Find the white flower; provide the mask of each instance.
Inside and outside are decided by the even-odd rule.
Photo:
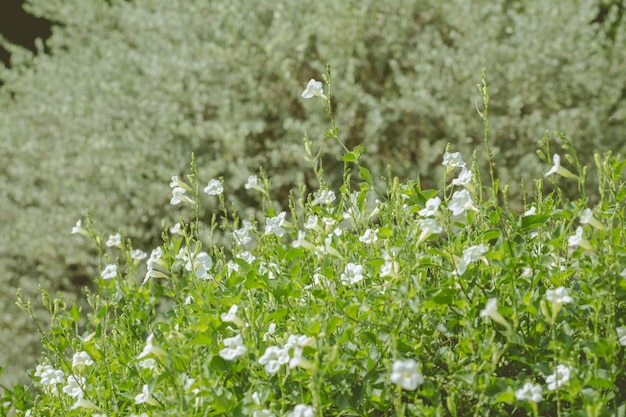
[[[412,359],[406,360],[397,360],[393,363],[391,376],[390,377],[391,382],[401,386],[403,389],[411,391],[415,390],[417,386],[423,383],[424,379],[422,375],[418,370],[418,363]]]
[[[595,218],[591,209],[587,208],[581,213],[580,218],[580,222],[583,224],[590,224],[591,226],[603,231],[607,228]]]
[[[249,229],[245,227],[242,228],[234,230],[232,236],[233,236],[233,240],[238,244],[242,246],[244,246],[251,242],[252,240]]]
[[[431,218],[426,218],[424,219],[419,219],[417,220],[419,227],[421,231],[418,240],[417,244],[421,244],[423,242],[430,236],[434,234],[438,234],[442,232],[442,227],[439,222],[435,219]]]
[[[462,167],[461,171],[456,179],[452,180],[453,185],[467,186],[471,185],[472,177],[472,171],[467,169],[466,167]]]
[[[162,265],[163,263],[161,259],[163,254],[162,249],[158,247],[152,251],[150,257],[147,262],[147,270],[146,275],[142,284],[143,286],[147,282],[150,277],[166,277],[165,275],[159,272],[154,270],[154,264]]]
[[[331,190],[322,190],[318,193],[317,200],[320,204],[328,205],[335,201],[336,197],[334,192]]]
[[[573,298],[569,295],[568,290],[562,286],[555,289],[548,289],[546,292],[546,299],[554,304],[563,304],[572,302]]]
[[[304,228],[310,230],[316,228],[318,224],[318,216],[314,215],[309,215],[307,221],[305,225],[304,223]]]
[[[241,253],[235,255],[236,257],[241,259],[245,261],[246,263],[250,264],[256,260],[256,258],[253,254],[248,251],[245,251]]]
[[[146,340],[146,344],[144,348],[141,353],[137,356],[137,359],[142,359],[147,356],[151,355],[165,355],[165,352],[159,347],[154,345],[153,342],[154,334],[150,334],[147,338]]]
[[[378,229],[373,230],[371,229],[367,229],[362,236],[359,237],[359,240],[363,243],[367,245],[376,242],[378,239],[377,235]]]
[[[83,228],[82,227],[82,220],[79,219],[76,223],[76,225],[72,228],[71,233],[74,234],[81,234],[85,236],[87,236],[89,235],[88,231]]]
[[[556,173],[564,177],[571,178],[577,178],[576,175],[575,175],[565,168],[560,165],[560,157],[558,154],[554,154],[553,157],[553,165],[550,170],[546,172],[545,176],[549,176],[555,173]]]
[[[259,359],[259,363],[264,366],[265,371],[269,374],[275,374],[279,370],[281,365],[288,363],[290,359],[287,349],[276,347],[278,346],[272,346],[267,348],[265,352]]]
[[[238,272],[240,269],[239,265],[233,261],[232,260],[227,263],[228,276],[230,277],[231,276],[233,272]]]
[[[223,193],[224,189],[221,181],[217,179],[211,179],[208,183],[207,187],[204,188],[204,192],[209,195],[219,195]]]
[[[466,165],[462,158],[460,153],[458,152],[451,153],[447,152],[445,152],[443,158],[443,160],[442,165],[447,168],[465,167]]]
[[[266,220],[265,233],[268,234],[272,233],[281,238],[285,234],[285,230],[282,227],[285,221],[286,212],[282,211],[278,216],[272,217],[267,217]]]
[[[556,369],[555,373],[547,377],[546,378],[546,382],[549,390],[554,390],[560,387],[564,384],[570,380],[571,368],[565,365],[559,364]]]
[[[94,363],[92,359],[88,353],[83,351],[74,354],[72,360],[72,368],[76,368],[80,371],[82,371],[86,366],[90,366]]]
[[[52,392],[56,393],[57,391],[56,384],[65,383],[64,372],[60,370],[56,370],[49,365],[44,367],[41,371],[40,376],[40,381],[43,386],[52,386]]]
[[[583,237],[583,228],[580,226],[578,226],[574,235],[570,236],[568,239],[568,245],[571,246],[580,246],[585,249],[589,250],[593,249],[589,242]]]
[[[275,323],[271,323],[268,328],[268,330],[263,336],[263,341],[267,341],[268,338],[275,333],[276,328],[276,324]]]
[[[178,234],[180,235],[184,235],[184,233],[182,231],[182,227],[179,221],[173,226],[169,229],[169,230],[172,235]]]
[[[526,211],[525,211],[523,215],[526,216],[535,215],[536,213],[536,206],[532,206]]]
[[[152,397],[147,384],[144,384],[142,388],[142,393],[138,394],[135,398],[135,402],[136,404],[140,404],[144,403],[152,405],[158,405],[158,402],[153,398]]]
[[[345,285],[351,285],[357,283],[363,279],[363,266],[351,263],[348,263],[345,268],[344,273],[342,273],[340,278],[342,283]]]
[[[228,313],[222,313],[220,316],[222,322],[231,322],[237,325],[238,326],[243,326],[244,324],[242,320],[238,317],[237,318],[238,305],[235,304],[230,307]]]
[[[468,190],[464,189],[462,190],[454,192],[448,206],[449,210],[453,212],[451,213],[455,216],[462,214],[465,210],[470,209],[475,211],[479,211],[473,206],[473,201],[470,194]]]
[[[81,397],[83,396],[83,391],[81,387],[85,385],[85,378],[81,377],[77,377],[70,375],[67,380],[67,385],[63,388],[63,392],[70,396],[74,398]]]
[[[382,278],[396,274],[399,272],[399,265],[396,261],[389,259],[390,260],[386,260],[384,264],[380,267],[380,277]]]
[[[258,177],[255,175],[250,175],[247,180],[247,183],[244,185],[245,189],[252,189],[256,187],[258,187]]]
[[[515,394],[515,398],[520,401],[527,401],[537,403],[543,400],[542,393],[542,386],[539,384],[534,384],[531,382],[526,382],[521,389],[516,390]]]
[[[109,237],[106,243],[107,248],[108,247],[121,247],[122,242],[121,241],[121,236],[118,232],[117,234],[111,235]]]
[[[307,99],[315,97],[320,97],[326,99],[326,97],[323,93],[323,87],[321,82],[314,80],[316,79],[311,79],[308,83],[306,89],[303,91],[302,96],[303,98]]]
[[[299,404],[295,406],[294,410],[288,413],[287,417],[315,417],[315,409],[314,407],[303,404]]]
[[[620,345],[625,346],[626,346],[626,327],[619,327],[615,330],[617,331],[618,340]]]
[[[141,368],[144,369],[152,370],[156,369],[157,364],[154,358],[149,358],[143,360],[136,364]]]
[[[224,341],[225,348],[219,351],[219,356],[226,360],[232,360],[239,356],[244,355],[247,351],[247,347],[243,344],[243,340],[241,334],[234,337],[226,338],[225,337]]]
[[[194,202],[190,198],[185,195],[186,191],[184,188],[180,187],[176,187],[172,189],[172,197],[170,201],[171,206],[172,205],[177,205],[184,201],[185,202],[192,203]]]
[[[110,264],[105,267],[101,274],[101,277],[106,280],[111,279],[116,277],[118,272],[117,269],[117,265],[111,264]]]
[[[212,267],[212,259],[206,252],[201,252],[193,258],[193,261],[189,260],[186,264],[185,269],[190,272],[193,270],[197,278],[202,279],[207,279],[211,277],[209,271]]]
[[[133,260],[138,261],[139,261],[147,257],[147,254],[141,250],[139,249],[135,249],[130,251],[130,256]]]
[[[438,197],[428,199],[425,204],[425,208],[419,211],[418,214],[421,216],[427,217],[428,216],[432,216],[436,214],[441,203],[441,199]]]
[[[275,417],[275,414],[271,412],[272,411],[265,409],[261,409],[263,410],[255,410],[253,413],[252,417]]]
[[[470,247],[464,250],[463,255],[469,262],[474,262],[480,260],[485,260],[483,255],[488,251],[488,247],[483,244]]]
[[[508,329],[510,329],[510,325],[502,315],[498,311],[497,299],[491,297],[487,302],[484,309],[480,313],[480,317],[485,318],[489,318],[494,321],[504,326]]]
[[[71,409],[73,410],[79,408],[83,408],[95,410],[99,410],[99,408],[92,402],[86,399],[85,399],[81,396],[79,396],[75,404],[72,405]],[[92,416],[97,416],[97,413]],[[106,417],[106,414],[103,415]]]

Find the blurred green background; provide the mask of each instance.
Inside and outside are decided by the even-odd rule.
[[[93,244],[69,231],[88,208],[103,233],[121,232],[147,253],[158,244],[162,219],[172,225],[182,209],[169,206],[169,177],[186,173],[192,151],[196,155],[200,179],[224,176],[227,199],[246,215],[256,203],[242,187],[248,177],[262,166],[270,175],[277,206],[285,203],[288,189],[297,183],[317,188],[304,155],[302,136],[306,130],[316,148],[323,147],[325,171],[331,184],[341,176],[338,160],[342,153],[337,144],[323,137],[328,124],[320,102],[299,97],[310,78],[320,79],[328,63],[334,72],[333,98],[340,134],[350,148],[361,143],[367,150],[364,163],[377,176],[386,175],[388,166],[401,178],[421,177],[424,188],[440,186],[437,167],[447,142],[469,161],[473,152],[482,153],[483,127],[476,109],[482,102],[476,87],[486,66],[490,82],[492,141],[498,172],[504,184],[531,183],[549,168],[536,157],[536,144],[547,130],[560,129],[570,136],[587,164],[594,152],[623,151],[626,140],[626,36],[623,1],[463,0],[320,0],[312,3],[298,0],[66,0],[62,1],[28,0],[23,8],[49,25],[29,48],[0,36],[0,58],[11,58],[0,69],[0,292],[0,362],[9,364],[1,383],[23,382],[39,356],[38,336],[30,318],[15,307],[15,292],[20,286],[45,321],[37,286],[66,295],[71,300],[81,300],[81,291],[99,273]],[[512,186],[512,201],[519,200],[519,190]]]

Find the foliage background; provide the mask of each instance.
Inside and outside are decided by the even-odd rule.
[[[349,147],[361,143],[367,150],[365,163],[376,176],[385,175],[388,163],[397,176],[415,178],[418,173],[427,188],[440,181],[432,171],[448,141],[468,158],[482,139],[482,125],[474,104],[481,99],[476,88],[483,66],[488,68],[492,101],[490,117],[498,171],[505,184],[540,177],[546,169],[535,155],[536,142],[548,128],[567,131],[582,156],[609,149],[622,152],[626,135],[626,33],[622,19],[624,3],[581,0],[558,2],[496,0],[487,2],[394,0],[390,1],[249,1],[163,0],[122,1],[70,0],[62,2],[31,0],[26,5],[31,13],[58,22],[45,45],[50,54],[37,54],[0,40],[12,54],[11,68],[0,68],[0,162],[1,191],[0,292],[0,363],[11,362],[3,381],[22,379],[37,355],[37,336],[29,318],[14,307],[16,288],[23,287],[26,297],[38,298],[38,285],[73,296],[96,275],[94,254],[81,246],[85,243],[68,232],[88,208],[101,230],[124,231],[145,251],[154,246],[163,219],[174,220],[167,210],[170,176],[185,173],[190,153],[195,151],[200,178],[223,176],[228,189],[243,188],[246,178],[262,166],[272,177],[272,188],[285,194],[292,184],[315,181],[306,175],[302,138],[304,130],[329,155],[341,155],[334,142],[324,139],[325,114],[306,110],[299,96],[309,78],[319,78],[329,62],[335,73],[336,120]],[[229,198],[238,207],[254,206],[244,192]],[[327,179],[340,179],[333,160],[326,160]]]

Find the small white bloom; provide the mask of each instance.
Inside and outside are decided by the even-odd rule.
[[[318,216],[314,215],[309,215],[307,221],[305,225],[304,223],[304,228],[309,230],[314,229],[317,227],[318,223]]]
[[[390,259],[386,260],[384,264],[380,267],[380,277],[382,278],[386,277],[391,276],[398,273],[399,271],[399,266],[398,262]]]
[[[430,218],[425,218],[423,219],[417,219],[418,224],[421,231],[417,243],[420,244],[425,241],[430,235],[442,233],[443,229],[440,223],[436,219]]]
[[[212,276],[208,273],[212,267],[212,259],[206,252],[201,252],[193,258],[193,261],[189,260],[186,264],[185,269],[190,272],[193,270],[197,278],[202,279],[207,279]]]
[[[250,264],[256,260],[256,256],[255,256],[251,253],[249,251],[245,251],[241,253],[235,255],[236,257],[241,259],[245,261],[246,263]]]
[[[222,322],[231,322],[241,327],[244,325],[243,321],[238,317],[237,316],[238,306],[239,305],[236,304],[232,305],[227,313],[222,313],[220,316]]]
[[[484,309],[480,313],[480,317],[484,318],[488,318],[504,326],[508,329],[510,329],[510,325],[502,315],[498,311],[497,299],[492,298],[487,301]]]
[[[233,272],[238,272],[240,269],[239,265],[233,261],[232,260],[227,263],[228,276],[230,277],[231,276]]]
[[[142,388],[142,393],[138,394],[135,398],[135,402],[136,404],[140,404],[144,403],[152,405],[158,405],[158,402],[153,398],[152,397],[147,384],[144,384]]]
[[[462,167],[461,171],[456,179],[452,180],[452,184],[462,186],[467,186],[471,185],[472,177],[472,171],[467,169],[466,167]]]
[[[52,386],[52,392],[56,393],[57,391],[56,384],[60,384],[65,382],[64,372],[60,370],[56,370],[50,366],[45,366],[40,375],[40,383],[44,386]]]
[[[516,399],[520,401],[527,401],[537,403],[543,400],[542,393],[542,386],[539,384],[534,384],[531,382],[526,382],[521,389],[516,390],[515,395]]]
[[[247,351],[247,347],[243,344],[243,340],[241,334],[234,337],[226,338],[225,337],[224,341],[225,348],[219,351],[219,356],[226,360],[232,360],[239,356],[244,355]]]
[[[185,195],[186,191],[184,188],[180,187],[175,187],[172,191],[172,197],[170,201],[171,206],[172,205],[177,205],[184,201],[187,202],[193,202],[190,198]]]
[[[130,256],[133,260],[138,261],[139,261],[146,258],[147,256],[147,254],[141,250],[139,249],[135,249],[130,251]]]
[[[326,97],[323,93],[323,86],[321,82],[314,80],[316,79],[311,79],[308,83],[306,88],[303,92],[302,95],[303,98],[307,99],[315,97],[320,97],[326,99]]]
[[[211,179],[208,183],[207,187],[204,188],[204,192],[209,195],[219,195],[223,193],[224,189],[221,181],[217,179]]]
[[[532,206],[526,211],[525,211],[523,215],[526,216],[535,215],[536,213],[536,206]]]
[[[426,201],[425,206],[426,207],[417,213],[421,216],[427,217],[428,216],[432,216],[436,214],[441,203],[441,199],[438,197],[433,197]]]
[[[620,345],[625,346],[626,346],[626,327],[619,327],[615,330],[617,331],[618,340]]]
[[[592,250],[592,246],[590,244],[583,236],[583,228],[580,226],[578,226],[574,235],[570,236],[568,239],[568,245],[573,247],[576,246],[580,246],[585,249],[590,250]]]
[[[172,226],[169,230],[172,235],[177,235],[175,234],[183,235],[182,231],[182,227],[179,221],[174,226]]]
[[[118,273],[117,269],[117,265],[112,264],[108,264],[110,265],[107,265],[103,271],[102,270],[101,276],[103,279],[108,280],[116,277]]]
[[[252,242],[252,238],[250,235],[250,231],[248,228],[244,227],[239,229],[234,230],[232,235],[235,242],[236,243],[242,246],[244,246]]]
[[[315,409],[314,407],[303,404],[299,404],[295,406],[294,410],[288,413],[287,417],[315,417]]]
[[[261,186],[259,184],[259,178],[255,175],[251,175],[248,177],[248,181],[243,187],[247,190],[262,190]]]
[[[75,377],[74,375],[70,375],[67,380],[67,385],[63,388],[63,392],[72,397],[72,398],[83,397],[83,391],[81,387],[85,384],[85,377]]]
[[[153,370],[156,369],[156,364],[157,366],[156,360],[153,358],[149,358],[141,361],[137,363],[138,366],[143,369]]]
[[[80,371],[82,371],[86,366],[90,366],[94,363],[92,359],[88,353],[83,351],[74,354],[72,360],[72,368],[76,368]]]
[[[146,340],[146,344],[144,348],[141,353],[137,356],[137,359],[142,359],[147,356],[152,355],[150,354],[159,356],[161,355],[165,355],[165,352],[159,347],[154,345],[153,342],[154,334],[150,334],[147,338]]]
[[[595,218],[591,209],[587,208],[581,213],[580,218],[580,222],[583,224],[589,224],[593,227],[599,230],[605,231],[606,227]]]
[[[80,235],[88,236],[89,235],[88,231],[83,228],[82,225],[82,220],[79,219],[76,223],[76,225],[72,228],[71,233],[74,234],[82,234]]]
[[[322,190],[318,193],[317,200],[320,204],[328,205],[335,201],[336,197],[335,193],[331,190],[325,190],[327,189],[323,190]]]
[[[267,341],[270,336],[274,334],[276,329],[276,325],[275,323],[271,323],[268,328],[268,330],[263,336],[263,341]]]
[[[272,217],[267,217],[266,220],[265,233],[268,234],[272,233],[281,238],[285,233],[284,227],[282,227],[285,221],[286,212],[282,211],[278,216]]]
[[[391,382],[401,386],[403,389],[411,391],[415,390],[418,386],[424,382],[424,379],[422,375],[418,370],[418,363],[412,359],[406,360],[397,360],[393,363],[391,376],[390,377]]]
[[[121,240],[121,236],[118,232],[117,234],[111,235],[109,237],[105,244],[106,244],[107,247],[121,247],[122,242]]]
[[[276,347],[278,346],[272,346],[267,348],[265,352],[259,359],[259,363],[264,366],[265,371],[269,374],[275,374],[279,370],[281,365],[288,363],[290,359],[287,349]]]
[[[553,157],[553,165],[550,170],[546,172],[545,176],[549,176],[555,173],[556,173],[564,177],[571,178],[577,178],[576,175],[575,175],[565,168],[561,166],[560,161],[560,157],[558,154],[554,154]]]
[[[359,237],[359,240],[366,245],[371,244],[379,240],[377,235],[378,229],[367,229],[362,236]]]
[[[565,365],[559,364],[556,369],[555,373],[547,377],[546,378],[546,382],[549,390],[555,390],[570,380],[571,372],[571,368]]]
[[[554,304],[563,304],[572,302],[573,298],[569,294],[568,289],[562,286],[555,289],[548,289],[546,292],[546,299]]]
[[[447,152],[445,152],[443,158],[443,160],[442,165],[447,168],[465,167],[467,165],[466,164],[463,160],[461,154],[458,152],[451,153]]]
[[[345,268],[344,273],[342,273],[340,277],[342,284],[347,285],[352,285],[359,282],[363,279],[363,266],[351,263],[348,263]]]
[[[463,257],[467,259],[468,262],[474,262],[480,260],[485,260],[483,255],[488,252],[488,247],[483,244],[478,245],[474,246],[468,248],[463,251]]]
[[[253,413],[252,417],[275,417],[275,414],[270,411],[271,410],[265,409],[261,409],[263,410],[257,410],[253,411]]]
[[[468,190],[464,189],[462,190],[454,192],[448,206],[449,210],[453,212],[451,213],[455,216],[462,214],[465,210],[470,209],[475,211],[479,211],[473,206],[473,201],[470,194]]]

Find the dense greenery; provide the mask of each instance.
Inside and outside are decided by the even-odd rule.
[[[359,144],[368,149],[362,159],[376,181],[387,174],[387,163],[400,178],[415,178],[419,171],[423,188],[436,188],[441,182],[441,151],[447,142],[467,157],[481,147],[482,127],[475,110],[481,99],[474,86],[484,65],[492,76],[492,148],[496,172],[510,186],[511,205],[523,210],[517,186],[523,176],[529,191],[545,169],[534,149],[546,129],[565,130],[588,165],[593,151],[622,150],[626,133],[624,30],[619,2],[576,1],[560,2],[495,0],[490,2],[398,0],[394,1],[256,1],[154,0],[132,1],[69,0],[61,2],[31,0],[26,4],[30,12],[58,23],[45,47],[50,53],[36,55],[0,40],[12,54],[12,68],[0,68],[0,170],[2,180],[0,276],[0,361],[12,364],[2,379],[23,377],[38,355],[36,331],[14,306],[16,288],[23,287],[24,297],[37,299],[38,285],[76,300],[85,298],[74,293],[98,275],[95,251],[84,250],[85,241],[66,234],[88,208],[99,227],[112,233],[120,230],[144,251],[158,244],[162,218],[171,223],[180,213],[166,210],[167,180],[174,174],[182,175],[193,150],[200,178],[223,178],[229,192],[225,206],[235,205],[245,218],[254,213],[257,200],[242,188],[248,177],[262,166],[272,174],[271,196],[286,210],[288,190],[301,183],[314,190],[318,180],[306,170],[301,138],[304,130],[315,143],[324,143],[325,181],[336,189],[342,181],[339,144],[325,137],[325,114],[320,107],[306,106],[298,96],[303,81],[318,76],[328,61],[341,76],[333,104],[343,139],[350,149]],[[203,220],[208,221],[216,205],[209,201],[202,208]],[[46,311],[34,301],[35,315],[44,319]]]
[[[343,149],[343,184],[336,190],[329,188],[319,165],[324,143],[307,140],[304,148],[319,186],[313,194],[291,193],[288,210],[279,212],[271,201],[268,178],[249,176],[245,189],[260,198],[263,225],[226,207],[227,180],[199,178],[195,159],[187,176],[171,178],[171,205],[186,207],[179,223],[167,226],[161,243],[147,257],[120,234],[100,235],[90,218],[80,220],[72,232],[93,239],[99,251],[98,291],[88,294],[88,309],[43,294],[51,319],[51,332],[42,331],[45,353],[33,374],[35,393],[16,386],[4,399],[19,416],[285,416],[294,417],[351,416],[619,416],[626,410],[626,377],[624,369],[626,338],[626,237],[624,232],[626,189],[623,178],[626,162],[609,154],[595,156],[600,202],[591,207],[585,193],[585,172],[567,136],[558,134],[565,144],[551,157],[549,136],[542,143],[545,176],[556,190],[544,195],[542,179],[536,180],[537,192],[526,203],[521,216],[499,204],[500,186],[493,169],[484,174],[491,179],[482,184],[478,159],[468,160],[450,148],[443,153],[441,189],[423,189],[421,182],[390,179],[383,189],[376,186],[364,162],[362,147],[347,148],[332,114],[331,77],[328,71],[325,85],[312,79],[302,96],[323,103],[330,121],[326,135]],[[490,161],[489,97],[485,77],[481,86],[485,149]],[[199,209],[212,200],[224,216],[203,223]],[[581,192],[575,200],[564,199],[559,184],[573,183]],[[232,237],[225,248],[212,239],[217,229]],[[30,304],[20,300],[24,310],[32,312]]]

